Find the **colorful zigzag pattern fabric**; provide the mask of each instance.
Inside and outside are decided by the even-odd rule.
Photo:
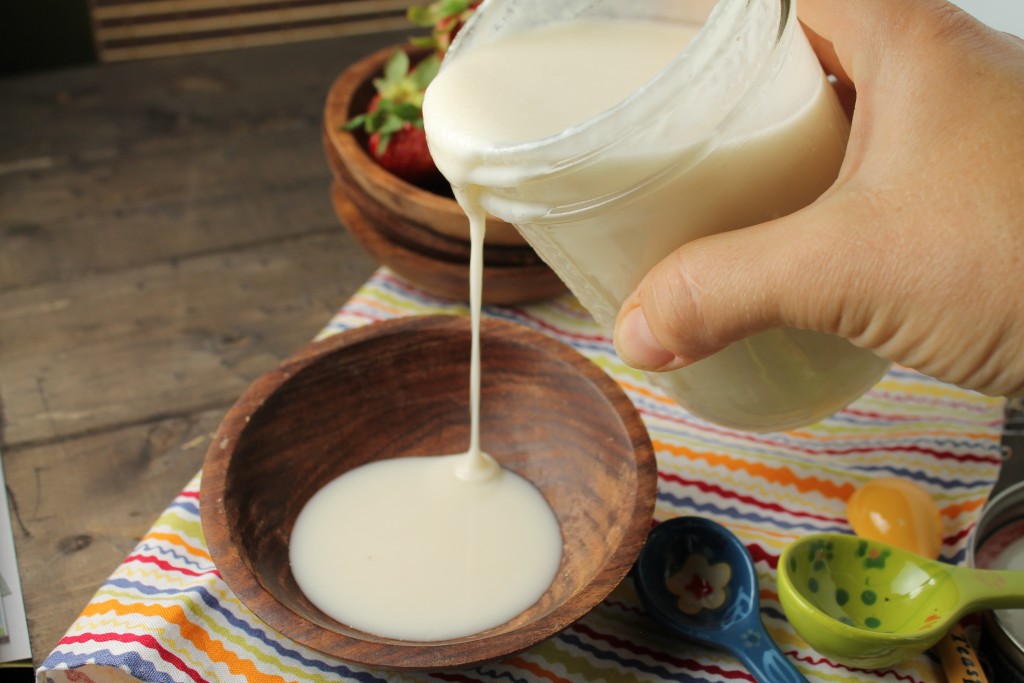
[[[891,670],[865,671],[847,668],[816,653],[788,625],[777,598],[775,567],[781,552],[792,539],[817,531],[848,532],[844,502],[860,484],[879,476],[905,476],[925,486],[938,500],[945,527],[943,559],[962,564],[971,531],[1000,470],[1003,403],[894,367],[870,392],[843,411],[811,427],[773,434],[749,434],[718,427],[689,415],[616,357],[611,343],[570,295],[537,304],[486,308],[485,314],[536,328],[576,348],[620,383],[643,417],[657,452],[659,475],[656,521],[687,514],[711,518],[735,532],[749,549],[759,574],[763,620],[769,632],[809,681],[926,683],[942,680],[937,663],[927,654]],[[224,585],[205,545],[199,517],[199,473],[172,502],[135,549],[102,586],[37,672],[38,682],[143,681],[155,683],[337,681],[366,683],[447,681],[455,683],[538,683],[644,681],[700,682],[752,680],[739,663],[728,654],[685,642],[657,625],[645,614],[629,578],[592,612],[559,634],[516,656],[467,671],[395,674],[352,667],[280,636],[255,617]],[[422,314],[468,315],[467,306],[435,299],[381,268],[329,323],[321,337],[386,318]]]

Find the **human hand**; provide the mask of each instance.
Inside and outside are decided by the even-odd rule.
[[[1024,41],[988,28],[943,0],[801,0],[800,17],[825,68],[837,76],[840,88],[855,86],[856,98],[847,153],[837,180],[814,204],[794,214],[767,223],[696,240],[681,247],[652,269],[620,310],[614,337],[620,356],[632,366],[657,372],[683,367],[756,332],[782,325],[836,334],[874,353],[942,380],[993,395],[1024,394],[1024,165]]]

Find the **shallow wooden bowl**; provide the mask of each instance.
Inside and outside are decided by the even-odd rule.
[[[309,602],[296,585],[287,560],[289,536],[299,512],[314,493],[338,475],[367,462],[395,457],[464,452],[469,440],[468,390],[470,339],[469,319],[452,316],[422,316],[392,320],[352,330],[313,344],[255,382],[225,417],[205,458],[201,491],[201,524],[215,564],[238,598],[273,629],[307,646],[350,663],[391,670],[434,670],[463,668],[518,652],[564,629],[603,600],[628,572],[641,548],[651,522],[656,489],[656,467],[650,439],[634,407],[615,382],[568,346],[515,323],[485,319],[482,328],[482,447],[503,465],[531,481],[544,495],[559,520],[564,541],[562,564],[553,583],[535,605],[509,622],[476,635],[439,642],[409,642],[374,636],[332,620]]]
[[[399,216],[446,236],[468,240],[468,225],[465,215],[453,198],[407,182],[388,172],[375,162],[365,150],[365,137],[362,133],[343,130],[344,124],[354,116],[365,112],[375,92],[371,81],[382,74],[384,65],[397,47],[390,47],[372,54],[349,67],[335,81],[329,90],[324,109],[324,124],[327,142],[364,192]],[[486,241],[491,244],[525,246],[525,242],[514,226],[491,215],[488,219]]]

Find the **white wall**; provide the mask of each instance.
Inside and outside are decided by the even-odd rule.
[[[997,29],[1019,36],[1024,38],[1024,0],[950,0],[955,4],[973,15],[980,20]]]

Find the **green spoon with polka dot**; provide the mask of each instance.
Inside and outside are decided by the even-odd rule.
[[[1002,608],[1024,608],[1024,571],[998,571],[971,569],[930,560],[887,544],[842,534],[816,534],[803,537],[786,548],[778,564],[779,597],[787,618],[799,634],[818,652],[841,664],[862,668],[883,668],[893,666],[931,648],[963,615],[980,610]]]

